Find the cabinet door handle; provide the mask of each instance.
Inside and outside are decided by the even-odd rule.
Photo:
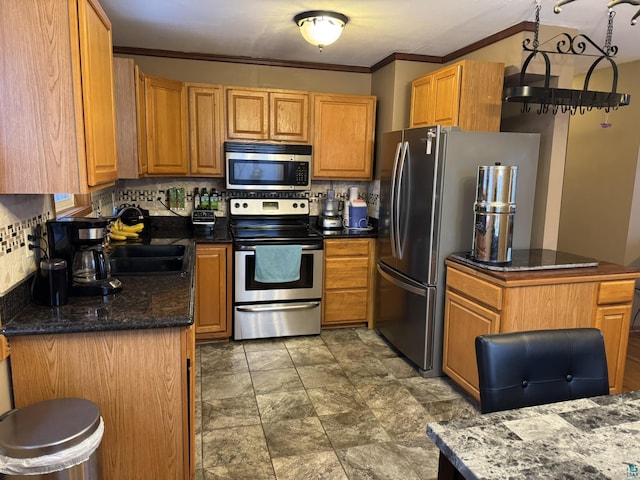
[[[320,306],[320,302],[307,302],[303,303],[290,304],[278,305],[269,305],[248,307],[240,306],[236,307],[238,311],[247,312],[268,312],[272,311],[295,310],[304,310],[316,308]]]

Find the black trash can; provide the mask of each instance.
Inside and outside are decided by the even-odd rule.
[[[102,480],[102,468],[99,448],[104,430],[104,424],[97,406],[89,400],[74,398],[65,398],[46,401],[23,408],[10,411],[0,421],[0,479],[47,480]]]

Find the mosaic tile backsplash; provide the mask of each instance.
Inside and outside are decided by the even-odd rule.
[[[215,188],[219,196],[218,216],[227,216],[228,199],[245,193],[224,190],[224,179],[201,178],[180,179],[170,178],[164,179],[151,178],[145,179],[119,181],[116,186],[91,194],[92,211],[91,216],[112,216],[115,209],[125,205],[134,205],[147,210],[153,216],[179,215],[189,217],[193,209],[193,192],[195,188],[211,190]],[[44,232],[44,223],[55,215],[53,200],[51,195],[0,195],[0,297],[33,273],[36,269],[36,254],[34,250],[30,250],[28,237],[39,224]],[[311,216],[320,215],[320,203],[330,188],[335,190],[336,197],[347,200],[350,186],[358,187],[359,197],[367,202],[370,217],[378,218],[379,206],[379,182],[351,182],[313,182],[311,190],[299,194],[309,199]],[[180,210],[168,208],[167,192],[173,187],[185,188],[185,207]],[[46,239],[43,239],[41,245],[46,249]]]

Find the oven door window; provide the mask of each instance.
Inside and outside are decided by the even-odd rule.
[[[285,289],[307,289],[313,287],[314,273],[314,258],[313,254],[307,254],[303,253],[301,258],[300,277],[297,281],[282,283],[263,283],[255,280],[255,255],[250,255],[246,257],[245,272],[245,287],[246,291]]]

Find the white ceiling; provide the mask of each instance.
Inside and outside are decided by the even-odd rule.
[[[535,20],[535,0],[290,0],[100,0],[113,25],[113,42],[115,46],[145,48],[222,55],[370,67],[393,53],[404,53],[443,56],[521,22]],[[561,14],[553,14],[554,0],[542,0],[541,23],[575,28],[587,35],[599,46],[604,45],[607,22],[607,0],[578,0],[563,6]],[[340,40],[320,51],[304,41],[292,19],[299,12],[320,9],[333,10],[347,15],[350,19]],[[612,44],[620,47],[616,60],[617,64],[640,59],[640,25],[630,26],[630,19],[640,7],[627,4],[614,6],[615,16]]]

